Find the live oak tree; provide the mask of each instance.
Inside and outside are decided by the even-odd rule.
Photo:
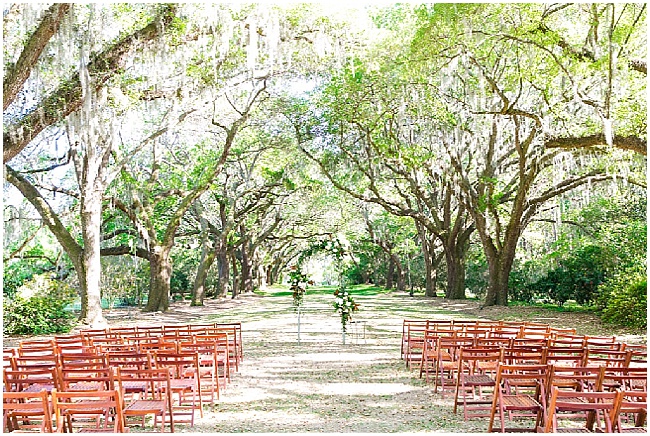
[[[28,170],[23,174],[7,165],[8,180],[18,188],[25,197],[39,212],[70,258],[77,274],[82,304],[81,320],[94,327],[104,324],[101,307],[100,280],[101,273],[100,258],[101,217],[103,193],[124,163],[124,158],[116,154],[112,133],[99,127],[102,123],[113,124],[115,116],[107,118],[106,106],[100,99],[106,100],[107,86],[136,49],[142,48],[147,42],[165,35],[159,26],[162,21],[170,19],[174,8],[164,8],[149,18],[149,22],[134,31],[125,29],[115,43],[88,36],[97,30],[80,24],[73,28],[73,20],[95,19],[111,15],[112,10],[75,8],[73,14],[70,5],[55,5],[44,14],[16,63],[10,66],[4,82],[6,97],[4,109],[11,114],[12,123],[5,124],[4,139],[4,162],[13,158],[30,143],[42,143],[51,147],[47,140],[40,140],[39,133],[50,130],[56,133],[50,138],[56,138],[57,122],[64,121],[68,127],[66,159],[54,158],[49,167]],[[74,163],[78,192],[72,194],[79,200],[83,245],[78,243],[35,184],[33,174],[40,172],[45,173],[67,164],[70,160]],[[78,48],[63,56],[62,64],[78,58],[79,65],[71,77],[52,84],[45,80],[39,83],[39,77],[46,77],[50,62],[46,56],[39,60],[46,46],[53,52],[53,43],[47,45],[56,33],[59,40],[79,40]],[[40,87],[53,86],[54,90],[39,101],[37,106],[23,111],[15,97],[38,92]],[[40,190],[67,193],[71,192],[60,186],[45,187]],[[31,72],[41,69],[41,76],[33,74],[34,79],[26,81]],[[63,69],[69,65],[59,65],[54,68]],[[60,26],[66,16],[68,21]]]
[[[610,178],[601,167],[592,163],[565,173],[553,172],[553,164],[563,157],[560,150],[552,150],[548,139],[570,130],[576,144],[583,144],[589,133],[599,132],[605,143],[619,147],[622,140],[613,133],[613,125],[635,129],[621,120],[615,119],[614,95],[621,84],[613,66],[614,61],[602,63],[606,67],[584,74],[581,63],[565,53],[558,54],[547,43],[526,40],[545,23],[544,6],[515,7],[519,13],[513,14],[512,6],[469,6],[455,17],[463,17],[456,22],[442,9],[431,11],[429,26],[423,35],[440,42],[439,52],[445,64],[440,73],[449,79],[440,83],[440,95],[444,95],[451,110],[438,136],[452,163],[463,199],[475,222],[489,266],[489,284],[485,305],[506,305],[508,300],[508,279],[520,236],[541,205],[551,199],[580,185]],[[487,13],[507,17],[505,28],[496,22],[474,20]],[[607,23],[622,23],[613,14],[615,9],[607,7],[601,11]],[[609,43],[601,41],[610,57],[614,56],[612,45],[613,24],[609,24]],[[592,88],[600,80],[599,76],[605,79],[601,98],[595,98]],[[445,27],[434,25],[443,21],[458,25]],[[592,33],[599,29],[586,25]],[[478,33],[484,38],[470,38]],[[550,81],[559,76],[559,83]],[[618,99],[630,98],[619,95]]]
[[[300,116],[294,124],[300,148],[317,163],[333,185],[359,200],[378,204],[391,214],[414,219],[423,239],[427,242],[427,249],[433,247],[431,240],[439,240],[443,250],[448,269],[446,297],[451,298],[464,298],[464,258],[474,226],[465,207],[454,194],[453,187],[443,160],[436,158],[442,154],[429,140],[420,118],[428,117],[408,102],[408,96],[414,91],[406,80],[391,83],[384,78],[391,77],[396,73],[366,71],[358,65],[356,71],[335,79],[330,83],[319,104],[325,114],[325,120],[316,126],[300,125]],[[426,250],[427,295],[434,296],[433,281],[433,268],[436,263],[434,251]]]

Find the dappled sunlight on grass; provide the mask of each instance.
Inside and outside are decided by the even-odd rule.
[[[364,354],[340,352],[338,353],[314,353],[286,356],[274,357],[275,362],[284,362],[288,363],[305,362],[309,361],[314,362],[337,362],[341,363],[350,362],[354,362],[371,365],[380,361],[384,361],[388,360],[386,354]]]
[[[330,395],[362,395],[366,396],[385,395],[392,395],[405,392],[408,392],[417,389],[412,386],[399,383],[327,383],[316,387],[314,392],[312,393]]]
[[[273,411],[251,410],[244,410],[237,412],[233,411],[221,412],[210,418],[210,420],[205,422],[198,421],[196,426],[206,425],[214,431],[219,431],[220,423],[227,423],[233,432],[239,432],[252,431],[248,427],[253,423],[257,423],[256,427],[268,425],[298,426],[310,423],[316,423],[322,418],[314,413],[293,413],[279,414]]]

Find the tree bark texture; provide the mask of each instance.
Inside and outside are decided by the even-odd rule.
[[[241,284],[242,280],[237,268],[238,260],[234,250],[233,251],[229,251],[231,260],[232,270],[233,281],[232,288],[232,299],[236,298],[240,294],[241,288]]]
[[[429,243],[424,226],[416,221],[415,223],[420,241],[420,245],[423,255],[425,270],[425,296],[430,298],[432,297],[436,297],[436,293],[435,284],[433,279],[434,271],[433,252]]]
[[[79,319],[93,328],[101,328],[107,325],[102,313],[101,300],[101,243],[102,192],[96,190],[91,186],[86,186],[86,191],[81,197],[81,225],[84,244],[84,251],[83,260],[85,272],[85,284],[86,292],[82,294],[82,311]],[[85,305],[83,297],[85,293]]]
[[[172,269],[172,264],[169,249],[159,246],[153,246],[150,255],[150,289],[147,304],[143,310],[145,312],[167,311],[169,307],[170,289],[170,284]]]
[[[218,277],[217,293],[215,297],[219,298],[223,298],[227,297],[229,291],[230,271],[230,262],[228,256],[226,241],[222,240],[219,244],[217,248]]]
[[[388,260],[388,268],[387,268],[385,285],[386,289],[393,289],[394,285],[395,264],[393,256],[388,255]]]
[[[193,285],[191,306],[203,306],[206,292],[206,280],[211,267],[216,257],[216,250],[210,250],[205,245],[202,250],[201,259],[197,269],[197,273]]]

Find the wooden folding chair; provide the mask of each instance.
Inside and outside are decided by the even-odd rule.
[[[574,328],[566,328],[554,327],[550,327],[550,331],[556,336],[561,335],[576,335],[576,329]]]
[[[140,369],[132,368],[123,368],[121,367],[117,369],[118,385],[122,393],[127,392],[130,386],[143,386],[144,388],[135,396],[128,400],[125,400],[124,410],[125,420],[130,417],[142,417],[141,425],[144,429],[145,423],[145,417],[149,415],[154,415],[153,427],[155,428],[160,417],[160,429],[163,433],[166,421],[170,426],[170,431],[174,433],[174,421],[172,411],[172,393],[170,372],[169,368]]]
[[[475,344],[477,348],[488,347],[496,347],[507,348],[511,347],[512,342],[512,338],[495,336],[488,335],[488,336],[484,338],[482,337],[476,338]]]
[[[42,390],[49,392],[58,385],[58,377],[56,367],[50,367],[36,368],[24,367],[16,370],[8,369],[4,369],[3,374],[3,379],[5,392],[27,392],[36,393]]]
[[[607,349],[617,351],[620,351],[624,344],[618,341],[615,336],[608,337],[602,336],[592,336],[586,335],[584,338],[583,347],[587,349],[597,348],[600,349]]]
[[[232,328],[235,340],[236,350],[237,348],[238,359],[240,362],[244,360],[243,346],[242,327],[242,322],[216,322],[214,326],[218,329],[222,329],[224,328],[228,329]]]
[[[509,365],[537,365],[544,364],[546,360],[546,347],[529,345],[530,346],[523,346],[514,346],[503,349],[503,363]]]
[[[32,338],[30,339],[24,339],[19,342],[19,350],[28,349],[37,349],[54,350],[56,345],[56,341],[52,338],[44,339]]]
[[[74,353],[76,354],[66,355],[65,354],[60,356],[60,368],[78,368],[87,367],[108,366],[108,364],[105,356],[95,353]]]
[[[617,367],[625,367],[628,359],[628,353],[624,351],[608,349],[588,348],[585,350],[584,365],[587,366],[594,366]]]
[[[458,405],[462,403],[465,420],[471,418],[488,416],[495,389],[495,381],[498,364],[502,359],[502,349],[498,347],[490,348],[461,348],[459,353],[454,404],[454,413],[457,413]]]
[[[514,416],[535,416],[535,426],[528,431],[534,431],[544,422],[546,406],[546,385],[549,369],[549,365],[514,365],[500,364],[496,375],[496,390],[491,407],[488,428],[488,432],[492,432],[494,428],[494,421],[498,410],[501,432],[512,431],[524,431],[520,428],[512,429],[506,429],[506,412],[511,421]]]
[[[159,352],[170,353],[174,353],[178,352],[178,343],[174,340],[169,340],[169,338],[166,340],[161,340],[159,337],[156,341],[148,342],[139,342],[138,349],[140,353],[147,353],[154,354]]]
[[[646,367],[626,367],[622,368],[605,368],[602,385],[602,390],[612,391],[617,389],[622,390],[639,390],[646,391],[647,387],[648,375]]]
[[[474,346],[474,338],[443,337],[439,337],[436,346],[438,353],[436,361],[435,383],[434,390],[436,394],[440,385],[442,397],[444,398],[446,389],[455,391],[456,385],[456,377],[458,370],[458,364],[460,349],[464,347],[470,348]]]
[[[10,360],[10,369],[14,370],[31,369],[42,369],[55,368],[60,365],[60,360],[58,355],[38,355],[36,356],[13,356]]]
[[[538,431],[558,433],[558,432],[581,433],[594,431],[593,424],[601,421],[599,417],[602,417],[603,426],[597,429],[602,432],[612,433],[618,407],[622,397],[622,391],[610,392],[587,392],[563,391],[554,386],[551,390],[551,395],[548,407],[548,413],[545,426],[543,430],[539,426]],[[591,419],[592,415],[596,415],[596,419]],[[563,422],[561,427],[558,423]]]
[[[151,355],[146,353],[130,352],[110,352],[106,354],[107,360],[111,368],[116,369],[120,368],[124,370],[146,370],[152,368],[153,364]],[[125,381],[122,386],[122,393],[125,400],[133,396],[137,396],[146,390],[146,386],[145,383],[134,381]]]
[[[552,365],[549,372],[548,385],[549,386],[548,395],[551,387],[557,387],[561,390],[566,391],[584,392],[585,391],[598,391],[602,390],[605,371],[605,367],[579,367],[557,366]]]
[[[226,375],[225,363],[228,359],[228,356],[221,352],[219,347],[216,341],[196,341],[192,342],[181,342],[179,345],[181,353],[188,352],[192,353],[196,352],[198,354],[199,370],[199,374],[201,378],[201,386],[202,390],[201,395],[208,395],[211,404],[220,399],[220,378],[219,374],[220,362],[224,364],[223,379],[225,385]]]
[[[217,348],[217,364],[221,374],[223,374],[224,378],[223,386],[225,387],[226,383],[231,381],[231,373],[236,370],[236,352],[232,350],[233,344],[228,333],[220,332],[214,332],[194,336],[193,338],[194,342],[212,342],[216,344]]]
[[[569,366],[580,367],[584,366],[585,357],[586,353],[586,349],[582,348],[568,347],[548,347],[546,351],[544,363],[551,364],[555,366]]]
[[[407,368],[411,369],[413,362],[421,361],[422,356],[423,344],[425,331],[429,328],[429,321],[425,320],[403,320],[403,326],[401,355],[405,362]]]
[[[58,387],[60,391],[87,391],[110,390],[115,388],[113,369],[107,366],[70,367],[60,368],[58,372]]]
[[[3,392],[3,432],[21,432],[28,429],[51,433],[53,429],[51,418],[52,414],[50,407],[48,392],[44,389],[37,392]]]
[[[91,432],[120,433],[125,432],[125,424],[122,406],[122,400],[119,389],[95,391],[80,391],[68,392],[52,390],[52,406],[56,420],[56,431],[60,433],[65,432]]]
[[[425,381],[429,383],[429,374],[431,373],[435,375],[437,367],[438,351],[437,346],[439,337],[454,337],[457,331],[450,329],[441,330],[437,328],[435,329],[429,329],[424,332],[423,348],[421,354],[419,377],[422,378],[423,373],[425,376]]]
[[[207,336],[226,333],[228,336],[231,365],[235,372],[239,372],[239,364],[243,355],[242,347],[240,343],[241,329],[234,324],[216,324],[213,328],[208,330],[206,334],[200,336]]]
[[[201,417],[203,417],[203,403],[201,393],[201,387],[200,366],[197,352],[189,353],[185,353],[155,353],[153,357],[155,368],[170,368],[171,372],[171,386],[172,394],[178,395],[178,404],[173,404],[172,409],[175,422],[186,422],[193,426],[194,422],[195,411],[198,408]],[[182,421],[177,416],[189,416],[189,418]],[[185,399],[188,395],[192,397],[188,405]]]
[[[621,392],[622,397],[617,412],[616,419],[614,425],[614,431],[622,433],[647,433],[646,423],[647,421],[647,391],[625,390]]]

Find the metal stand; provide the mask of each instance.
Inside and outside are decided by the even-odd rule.
[[[298,316],[297,323],[297,335],[298,343],[300,346],[301,341],[300,332],[300,323],[301,315],[300,306],[298,306],[297,311]]]

